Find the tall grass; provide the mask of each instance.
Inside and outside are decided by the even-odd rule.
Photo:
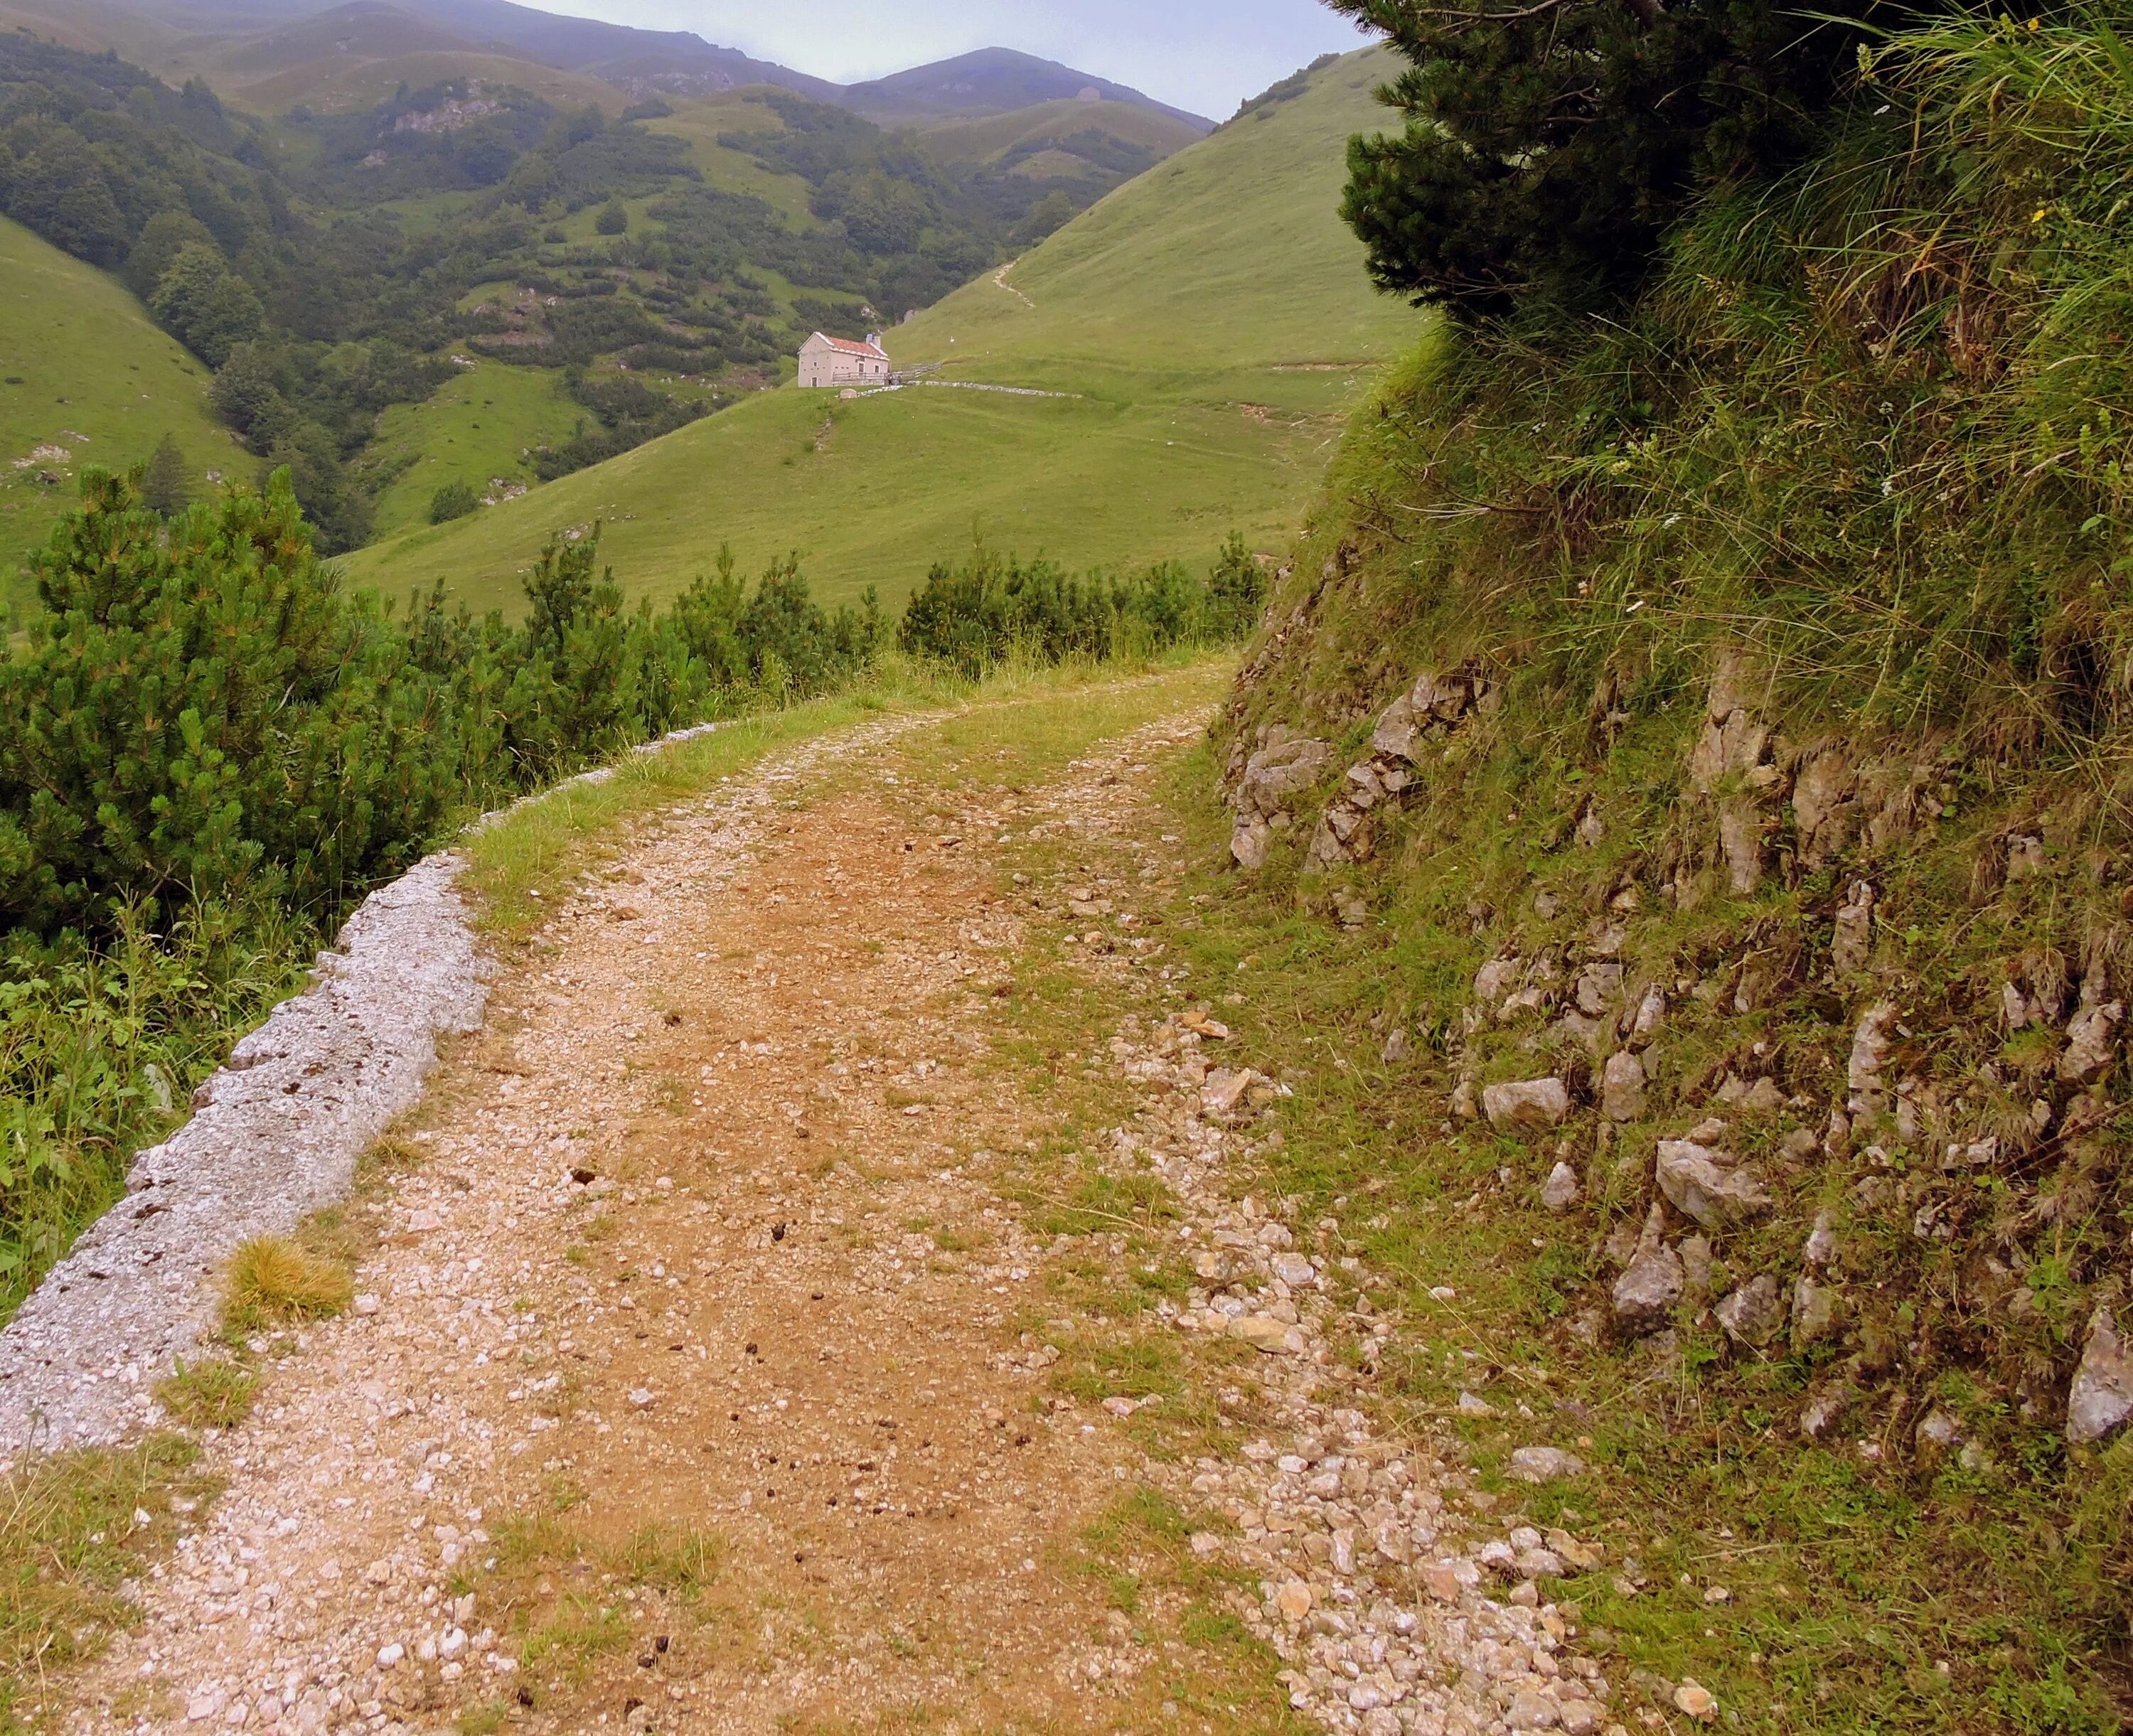
[[[1390,551],[1404,581],[1379,600],[1413,644],[1503,647],[1580,700],[1611,679],[1632,705],[1664,704],[1722,638],[1760,647],[1793,719],[1966,739],[2005,751],[2115,763],[2112,730],[2133,717],[2133,624],[2123,586],[2133,567],[2133,61],[2121,28],[2133,12],[2095,7],[2032,27],[1979,15],[1885,41],[1825,156],[1779,184],[1716,189],[1669,241],[1662,281],[1632,313],[1607,328],[1432,337],[1431,348],[1365,416],[1340,488],[1360,498],[1351,539]]]
[[[4,1319],[70,1244],[74,1233],[118,1198],[132,1153],[162,1137],[184,1116],[192,1089],[221,1061],[229,1046],[292,988],[319,936],[312,927],[274,906],[242,910],[199,903],[159,935],[133,916],[122,922],[116,943],[99,952],[73,941],[43,947],[17,936],[0,960],[0,1319]]]

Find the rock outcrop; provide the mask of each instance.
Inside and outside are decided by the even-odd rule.
[[[1264,730],[1259,744],[1244,765],[1230,798],[1235,816],[1231,844],[1232,856],[1240,867],[1253,871],[1263,866],[1273,839],[1293,824],[1293,806],[1298,797],[1315,786],[1331,757],[1327,743],[1275,724]]]

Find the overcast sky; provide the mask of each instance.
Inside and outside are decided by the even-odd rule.
[[[542,8],[650,27],[691,30],[707,40],[842,83],[857,82],[989,46],[1018,48],[1138,89],[1167,103],[1221,120],[1241,102],[1322,53],[1359,47],[1364,40],[1351,23],[1314,0],[531,0]]]

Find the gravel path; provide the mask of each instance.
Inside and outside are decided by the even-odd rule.
[[[243,1237],[291,1231],[307,1213],[346,1196],[359,1154],[418,1100],[442,1036],[477,1028],[486,998],[482,969],[455,885],[460,858],[436,855],[364,902],[339,936],[339,950],[320,955],[314,986],[277,1008],[196,1095],[192,1118],[165,1144],[139,1154],[131,1169],[128,1197],[91,1228],[0,1334],[0,1464],[22,1451],[107,1444],[140,1432],[156,1414],[150,1391],[156,1376],[194,1352],[214,1316],[214,1276]]]
[[[1392,1733],[1602,1728],[1609,1689],[1539,1588],[1585,1545],[1524,1532],[1423,1444],[1380,1436],[1353,1355],[1388,1330],[1327,1235],[1246,1195],[1280,1106],[1264,1080],[1221,1063],[1217,1029],[1166,1000],[1154,945],[1093,886],[1004,896],[993,837],[1047,838],[1144,898],[1163,890],[1145,839],[1151,768],[1197,737],[1191,716],[1114,742],[1048,788],[915,791],[888,773],[910,720],[875,724],[786,755],[640,836],[616,871],[581,887],[496,986],[487,1028],[448,1059],[366,1201],[378,1243],[354,1313],[274,1344],[261,1409],[207,1451],[229,1492],[142,1589],[147,1620],[46,1709],[66,1730],[598,1729],[691,1731],[1270,1729],[1250,1708],[1180,1702],[1187,1656],[1159,1607],[1132,1613],[1088,1562],[1088,1540],[1134,1490],[1161,1490],[1197,1518],[1191,1556],[1225,1571],[1229,1611],[1285,1660],[1284,1691],[1308,1727]],[[1116,1086],[1105,1162],[1173,1191],[1198,1286],[1162,1323],[1215,1404],[1250,1421],[1236,1456],[1157,1463],[1135,1445],[1133,1382],[1098,1403],[1048,1386],[1044,1373],[1088,1322],[1043,1318],[1048,1276],[1124,1256],[1124,1237],[1039,1236],[1010,1195],[1019,1155],[1055,1132],[1038,1088],[1055,1062],[1029,1060],[999,993],[1057,914],[1085,931],[1071,969],[1134,983],[1144,1005],[1095,1065]]]

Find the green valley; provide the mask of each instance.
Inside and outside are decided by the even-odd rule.
[[[174,435],[185,455],[195,493],[209,493],[209,473],[230,471],[248,460],[208,406],[208,372],[174,339],[156,329],[146,310],[116,281],[52,248],[17,224],[0,218],[0,565],[10,598],[22,594],[17,569],[23,556],[42,543],[54,520],[76,505],[75,479],[84,464],[119,469],[146,462],[165,435]]]
[[[932,369],[907,389],[850,401],[790,389],[758,397],[636,451],[449,526],[382,541],[347,559],[349,578],[394,594],[443,578],[475,608],[518,607],[519,579],[551,534],[605,524],[604,552],[635,589],[657,598],[680,591],[729,543],[745,570],[796,550],[818,593],[850,602],[871,586],[893,604],[979,535],[996,546],[1077,566],[1208,558],[1234,527],[1263,548],[1278,545],[1316,488],[1339,417],[1418,334],[1421,316],[1370,290],[1358,245],[1337,218],[1344,141],[1377,119],[1372,93],[1391,63],[1370,50],[1322,68],[1294,99],[1254,111],[1116,192],[1003,272],[988,274],[896,330],[889,347],[899,366]],[[970,389],[988,385],[1063,394],[1052,397]]]

